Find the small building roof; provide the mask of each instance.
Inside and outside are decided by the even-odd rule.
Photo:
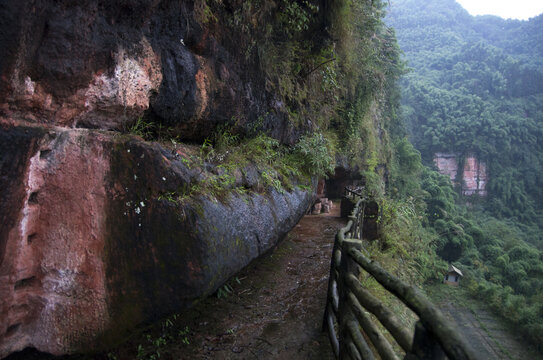
[[[449,267],[448,272],[453,272],[459,274],[457,275],[463,276],[462,272],[457,268],[453,265],[451,264]]]

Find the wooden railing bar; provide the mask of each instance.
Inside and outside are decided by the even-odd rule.
[[[439,343],[434,335],[425,329],[420,320],[415,324],[415,334],[413,342],[413,349],[412,354],[415,356],[410,358],[415,358],[418,360],[446,360],[448,359]]]
[[[341,263],[341,251],[340,249],[336,249],[334,252],[333,256],[334,270],[338,270]]]
[[[356,298],[352,293],[348,293],[348,300],[354,314],[365,333],[369,338],[383,360],[399,360],[394,351],[391,345],[366,313]]]
[[[375,297],[361,286],[359,280],[351,274],[348,274],[346,278],[346,283],[358,301],[362,306],[364,308],[374,315],[391,334],[404,351],[411,353],[414,335],[414,331],[407,330],[396,317],[393,312],[388,309]]]
[[[363,197],[363,194],[360,192],[354,190],[347,187],[345,188],[346,196],[347,196],[351,195],[354,199],[354,195],[355,196]]]
[[[334,280],[332,284],[332,303],[334,311],[337,312],[339,308],[339,296],[337,288],[337,282]]]
[[[332,345],[333,351],[337,359],[339,356],[339,341],[336,334],[334,326],[334,322],[333,317],[337,319],[337,318],[334,313],[330,303],[328,305],[327,317],[327,321],[328,333],[330,341]]]
[[[349,228],[349,230],[345,233],[344,237],[347,238],[354,238],[353,233],[355,232],[358,225],[356,220],[357,220],[356,216],[354,215],[350,215],[349,217],[348,215],[349,222],[353,223],[352,224]],[[355,207],[355,211],[357,210]]]
[[[348,350],[351,358],[357,360],[361,360],[363,359],[361,355],[354,344],[353,341],[349,341],[347,347]]]
[[[336,236],[336,240],[340,243],[347,237],[352,237],[351,233],[361,226],[360,222],[356,222],[357,217],[360,213],[360,207],[363,203],[364,207],[365,207],[364,199],[360,198],[357,201],[352,211],[348,221],[345,227],[341,228],[338,232]]]
[[[361,356],[365,360],[374,360],[375,358],[369,346],[364,338],[361,333],[356,322],[352,321],[348,325],[349,330],[352,340]]]
[[[428,331],[435,334],[437,339],[445,352],[450,359],[460,360],[477,359],[476,355],[467,342],[436,307],[423,295],[414,287],[406,284],[393,276],[374,262],[365,257],[361,252],[355,249],[350,249],[348,252],[352,259],[368,272],[386,289],[399,298],[420,317],[421,322]]]
[[[346,234],[350,232],[353,225],[353,221],[351,220],[349,220],[344,228],[341,228],[338,232],[339,244],[340,243],[345,239],[346,235]]]
[[[339,336],[340,342],[340,359],[343,359],[344,356],[348,354],[352,354],[351,358],[358,359],[357,352],[352,353],[349,349],[353,346],[351,333],[349,325],[356,320],[347,300],[348,289],[345,283],[345,274],[352,273],[356,275],[360,274],[360,266],[353,261],[347,254],[350,247],[356,248],[361,244],[345,240],[338,244],[342,252],[341,265],[339,269],[340,273],[338,280],[339,308],[338,313]]]

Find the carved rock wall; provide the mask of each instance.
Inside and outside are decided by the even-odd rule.
[[[223,204],[199,197],[183,204],[162,199],[161,194],[178,191],[203,175],[186,167],[170,150],[117,132],[143,116],[170,129],[184,140],[201,140],[209,136],[216,126],[236,118],[242,128],[262,115],[262,128],[285,144],[294,142],[297,130],[288,122],[284,105],[266,89],[266,80],[254,59],[248,59],[235,43],[236,34],[213,21],[203,26],[194,2],[181,0],[125,0],[112,2],[59,0],[7,0],[0,2],[0,236],[0,358],[29,346],[57,355],[103,348],[121,339],[129,329],[185,307],[214,290],[253,259],[269,250],[292,228],[310,205],[312,195],[305,191],[256,193],[230,196]],[[242,5],[238,1],[225,1],[225,12]],[[246,174],[258,175],[254,168]]]
[[[1,207],[1,232],[0,283],[0,357],[29,346],[57,355],[107,347],[120,340],[135,326],[189,306],[200,297],[216,290],[220,285],[252,260],[272,248],[297,222],[311,204],[312,194],[302,191],[232,196],[225,204],[202,197],[186,203],[167,201],[159,195],[174,191],[203,175],[197,171],[188,169],[177,155],[155,143],[150,144],[129,136],[120,136],[107,132],[4,124],[0,132],[2,188],[0,201],[13,207]]]
[[[454,154],[440,153],[436,153],[434,157],[434,162],[438,168],[440,173],[450,176],[449,177],[452,183],[456,182],[457,175],[458,171],[458,167],[457,156]]]
[[[463,174],[463,182],[462,191],[463,195],[467,196],[476,195],[482,196],[486,196],[486,189],[487,177],[486,164],[478,159],[474,156],[467,156],[464,163]]]
[[[102,260],[105,237],[105,217],[104,210],[107,200],[105,177],[109,169],[109,159],[104,153],[104,135],[85,131],[59,131],[20,127],[2,128],[0,136],[2,143],[16,145],[32,144],[30,149],[23,146],[13,146],[10,152],[3,153],[3,157],[14,159],[22,166],[18,176],[4,174],[2,185],[8,191],[19,183],[21,187],[13,201],[16,206],[10,216],[14,221],[3,225],[2,234],[6,235],[0,267],[0,335],[0,356],[27,346],[51,350],[55,353],[63,353],[76,344],[84,343],[86,336],[102,332],[107,324],[108,312],[106,303],[105,268]],[[74,331],[65,331],[71,327]]]
[[[478,195],[483,197],[487,195],[486,187],[487,181],[487,173],[486,164],[473,155],[466,156],[463,161],[464,166],[460,170],[459,165],[458,157],[456,154],[444,153],[436,153],[434,156],[434,162],[440,173],[444,174],[449,176],[453,184],[457,183],[459,173],[462,180],[462,195],[467,196]]]

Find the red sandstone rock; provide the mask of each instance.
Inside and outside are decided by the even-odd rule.
[[[15,119],[29,122],[61,126],[121,130],[136,119],[145,115],[153,121],[170,128],[171,134],[192,140],[202,140],[211,135],[215,127],[234,118],[238,119],[236,126],[244,128],[259,115],[266,113],[260,120],[262,127],[268,129],[271,135],[285,143],[293,143],[302,129],[297,129],[289,122],[286,109],[275,95],[267,90],[269,80],[261,70],[256,53],[249,54],[239,50],[239,34],[223,24],[202,24],[191,3],[148,0],[110,3],[106,6],[95,1],[45,0],[35,4],[29,1],[4,0],[0,9],[0,18],[4,19],[0,26],[0,47],[4,51],[0,63],[0,115],[6,119]]]
[[[448,175],[453,185],[456,181],[458,169],[458,165],[457,160],[455,154],[440,153],[436,153],[434,157],[434,162],[438,168],[440,173]]]
[[[201,176],[199,170],[187,168],[177,155],[155,143],[147,143],[136,138],[100,131],[33,126],[17,126],[0,122],[0,153],[7,157],[0,158],[0,172],[2,183],[0,190],[0,308],[0,358],[29,346],[56,355],[100,349],[113,345],[139,324],[153,321],[189,306],[200,297],[210,293],[255,258],[269,250],[294,226],[310,204],[311,194],[301,191],[251,195],[251,201],[233,194],[226,204],[200,197],[185,205],[164,199],[161,194],[174,192]]]
[[[109,168],[109,160],[102,145],[103,137],[99,134],[89,134],[85,131],[77,132],[66,131],[58,133],[54,132],[41,139],[39,151],[31,157],[23,180],[25,191],[22,209],[17,215],[17,225],[9,231],[4,259],[0,266],[0,319],[0,356],[31,346],[57,354],[65,353],[78,344],[88,342],[88,338],[104,330],[109,317],[106,302],[105,269],[103,262],[105,216],[103,211],[106,203],[105,177]]]
[[[319,179],[317,186],[317,197],[323,197],[325,192],[325,179]]]
[[[486,196],[486,184],[487,180],[486,167],[486,163],[479,161],[475,156],[467,156],[464,161],[464,167],[461,174],[462,180],[462,194],[466,196],[477,195],[482,196]],[[438,168],[440,173],[448,175],[453,183],[454,184],[456,180],[458,171],[458,164],[455,154],[436,153],[434,157],[434,162]]]
[[[66,98],[62,99],[47,91],[42,81],[35,81],[29,76],[12,76],[10,86],[13,90],[8,96],[2,99],[8,103],[4,106],[4,116],[22,119],[33,122],[53,124],[63,126],[82,126],[95,128],[120,129],[127,120],[141,117],[149,107],[149,100],[152,93],[158,91],[162,78],[160,59],[153,51],[148,42],[144,38],[140,45],[142,52],[131,57],[121,48],[114,56],[114,65],[111,72],[101,70],[94,73],[86,86],[76,90]]]
[[[462,191],[463,195],[470,196],[476,194],[476,195],[485,196],[486,194],[486,167],[485,163],[480,161],[474,156],[470,156],[465,159],[463,174],[463,184]]]
[[[188,306],[201,296],[209,294],[248,263],[274,246],[295,224],[310,204],[310,195],[302,191],[253,195],[249,201],[234,194],[226,205],[202,198],[193,199],[195,206],[160,199],[163,194],[177,191],[200,176],[187,168],[174,154],[156,144],[147,144],[128,135],[113,134],[104,130],[119,130],[145,114],[184,139],[201,140],[209,136],[217,124],[235,119],[250,119],[266,112],[259,126],[284,143],[292,143],[304,128],[294,128],[280,99],[268,91],[268,80],[255,59],[238,50],[237,34],[214,23],[211,30],[199,23],[189,2],[143,0],[102,4],[94,1],[46,0],[39,2],[4,0],[0,9],[0,46],[3,51],[0,67],[0,358],[28,346],[54,354],[91,351],[120,340],[128,330]],[[258,183],[258,169],[254,165],[235,178],[249,188]]]

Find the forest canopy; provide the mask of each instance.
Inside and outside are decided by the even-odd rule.
[[[459,159],[472,154],[488,165],[487,198],[464,197],[454,189],[448,178],[426,168],[422,172],[419,192],[411,192],[423,200],[426,207],[425,227],[434,237],[433,245],[436,253],[443,260],[457,264],[467,274],[464,284],[472,295],[481,299],[492,309],[507,319],[536,345],[543,342],[543,79],[543,15],[524,21],[506,20],[493,16],[471,16],[455,0],[398,0],[391,3],[386,21],[395,31],[410,72],[401,81],[402,113],[415,148],[420,151],[423,163],[431,167],[436,152],[455,153]]]
[[[424,160],[429,164],[435,152],[451,152],[461,155],[474,154],[489,165],[489,206],[498,217],[514,217],[524,222],[541,224],[543,200],[543,15],[527,21],[505,20],[492,16],[472,17],[453,0],[435,0],[431,1],[401,0],[392,4],[387,20],[390,25],[396,28],[399,42],[411,71],[404,77],[402,85],[402,108],[414,144],[421,152]]]

